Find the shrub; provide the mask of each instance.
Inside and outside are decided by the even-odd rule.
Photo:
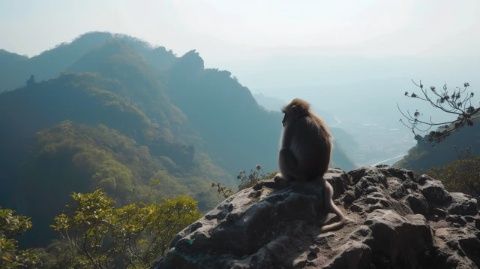
[[[454,191],[463,192],[471,195],[476,197],[480,196],[480,155],[475,157],[471,157],[454,161],[442,167],[436,168],[431,169],[428,173],[434,177],[440,179],[444,184],[449,191]]]

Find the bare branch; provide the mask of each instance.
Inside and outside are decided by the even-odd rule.
[[[418,138],[417,132],[427,133],[432,127],[438,127],[437,131],[432,131],[424,137],[430,141],[439,142],[451,133],[465,125],[472,126],[475,119],[480,118],[480,108],[472,106],[472,100],[475,94],[469,90],[470,83],[464,83],[463,87],[457,87],[450,91],[445,82],[441,90],[437,90],[434,86],[429,87],[429,91],[420,80],[417,84],[413,79],[412,82],[420,93],[410,92],[405,91],[405,96],[426,102],[434,108],[449,114],[458,116],[455,120],[440,122],[433,121],[431,117],[427,120],[422,120],[422,115],[417,109],[413,114],[408,111],[404,111],[397,105],[397,107],[404,120],[399,120],[405,127],[411,130],[414,135]]]

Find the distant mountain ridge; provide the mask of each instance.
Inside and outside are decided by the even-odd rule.
[[[262,106],[266,109],[272,111],[278,111],[284,106],[288,103],[288,102],[281,99],[269,96],[267,96],[261,93],[257,93],[253,95],[258,104]]]
[[[465,126],[455,131],[440,142],[438,143],[429,142],[427,138],[417,140],[417,144],[409,150],[406,156],[395,164],[395,166],[419,171],[424,172],[430,169],[443,166],[453,161],[465,158],[465,157],[480,156],[480,118],[476,118],[475,122],[473,126]]]
[[[82,35],[70,43],[65,43],[31,58],[0,50],[0,105],[0,162],[4,168],[0,173],[0,205],[18,209],[20,213],[33,216],[35,222],[41,218],[39,227],[34,227],[34,233],[44,235],[51,217],[62,208],[64,199],[73,191],[86,191],[101,187],[121,202],[137,200],[156,200],[184,192],[199,200],[202,209],[208,209],[219,200],[209,187],[212,180],[232,186],[237,172],[261,164],[266,172],[275,170],[281,124],[281,112],[269,112],[259,106],[248,89],[233,78],[230,72],[204,68],[203,60],[195,50],[179,57],[163,47],[154,47],[138,39],[123,35],[95,32]],[[342,151],[341,146],[335,147],[333,161],[335,165],[349,170],[353,165]],[[32,205],[46,199],[52,188],[59,203],[48,204],[49,214]],[[26,82],[30,75],[34,75],[34,80]],[[38,237],[36,244],[46,238]]]
[[[155,106],[157,101],[180,96],[176,89],[175,80],[185,82],[197,83],[199,76],[204,74],[203,82],[214,77],[222,80],[220,73],[225,75],[223,81],[231,85],[224,85],[220,87],[236,87],[235,92],[239,93],[243,91],[246,97],[243,104],[248,104],[258,109],[252,96],[248,89],[242,86],[237,81],[238,87],[231,82],[235,80],[228,71],[220,71],[213,69],[204,69],[203,61],[195,51],[188,52],[183,57],[178,57],[163,47],[154,47],[143,41],[126,35],[101,32],[92,32],[80,36],[70,43],[63,43],[55,48],[31,58],[22,57],[29,63],[24,63],[24,75],[16,80],[16,86],[22,86],[30,74],[34,74],[37,80],[41,80],[56,76],[63,72],[94,72],[110,78],[113,72],[118,72],[114,79],[118,79],[119,75],[127,75],[122,79],[123,84],[133,80],[127,76],[132,72],[128,67],[135,65],[136,69],[143,69],[140,74],[148,76],[141,79],[152,85],[143,87],[150,88],[146,94],[137,92],[134,94],[143,94],[142,99],[138,98],[131,100],[136,103],[154,100]],[[159,123],[163,124],[173,117],[178,119],[182,111],[176,110],[168,115],[163,115],[159,113],[155,116],[164,118]],[[151,88],[162,88],[166,85],[170,85],[167,89],[168,95],[161,98],[155,98],[148,94],[160,94]],[[189,88],[181,98],[188,104],[190,96],[199,85],[195,85]],[[206,90],[219,91],[214,94],[233,94],[216,89],[210,85],[203,85],[211,88]],[[55,62],[58,58],[60,63],[50,66],[39,67],[45,62]],[[275,161],[273,157],[265,166],[275,168]],[[176,99],[174,107],[184,101]],[[121,95],[131,95],[131,92],[123,91]],[[152,106],[143,109],[148,113]],[[179,72],[178,66],[183,66],[183,71]],[[0,89],[5,82],[0,80]],[[274,128],[280,130],[278,123]],[[41,75],[36,75],[37,70]],[[342,163],[336,162],[341,167]],[[201,108],[204,104],[198,104]],[[348,167],[354,165],[350,163]]]

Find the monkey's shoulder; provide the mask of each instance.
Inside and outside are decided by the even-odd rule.
[[[309,132],[316,133],[319,131],[325,130],[325,126],[323,125],[321,121],[317,121],[314,117],[303,117],[296,121],[292,127],[296,130],[298,130],[302,132]]]

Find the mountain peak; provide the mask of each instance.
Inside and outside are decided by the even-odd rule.
[[[181,57],[179,61],[182,65],[186,65],[193,69],[202,70],[204,69],[204,60],[200,57],[199,53],[195,50],[190,50]]]
[[[20,55],[16,53],[10,52],[6,50],[2,49],[0,49],[0,57],[5,59],[14,60],[22,60],[27,59],[27,57]]]
[[[72,42],[80,42],[80,43],[97,41],[104,41],[113,38],[113,34],[109,32],[106,32],[94,31],[92,32],[88,32],[81,35],[74,39]]]

